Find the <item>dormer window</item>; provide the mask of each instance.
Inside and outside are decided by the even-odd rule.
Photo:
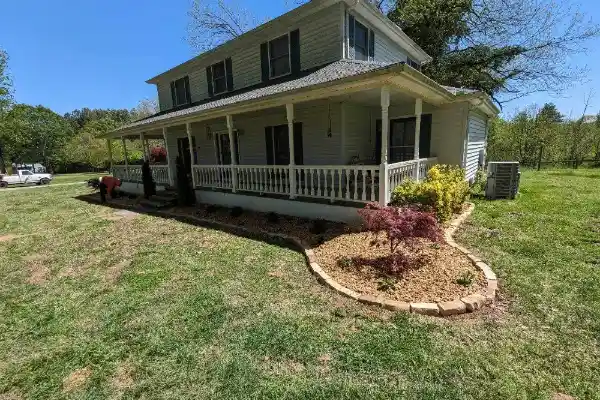
[[[184,77],[171,82],[171,91],[173,107],[175,107],[190,103],[191,101],[190,91],[189,84],[189,76]]]
[[[289,35],[287,34],[269,42],[269,56],[270,74],[270,78],[273,78],[289,74],[291,72],[290,47]]]

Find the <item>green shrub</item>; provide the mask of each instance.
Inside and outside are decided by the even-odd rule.
[[[487,172],[483,169],[478,169],[474,180],[470,187],[471,195],[484,195],[487,182]]]
[[[443,222],[449,220],[454,212],[459,212],[469,195],[469,185],[465,178],[464,170],[458,167],[442,165],[437,165],[430,169],[425,180],[418,182],[407,180],[397,187],[392,194],[392,205],[397,206],[417,206],[422,209],[434,211],[438,220]]]

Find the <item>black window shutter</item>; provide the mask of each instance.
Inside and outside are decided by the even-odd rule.
[[[419,154],[420,158],[429,158],[430,156],[431,134],[432,116],[429,114],[425,115],[422,115],[421,120],[420,140],[419,147]]]
[[[265,147],[267,158],[267,165],[274,165],[274,158],[273,137],[273,127],[269,126],[270,127],[265,127]]]
[[[301,71],[300,48],[300,33],[299,29],[290,32],[290,44],[291,56],[290,54],[291,62],[291,71],[293,75],[298,75]]]
[[[375,52],[375,35],[373,30],[370,30],[369,33],[369,58],[372,60],[374,60]]]
[[[294,124],[294,128],[293,137],[295,164],[298,165],[304,165],[303,158],[303,146],[302,125],[301,121]]]
[[[186,94],[186,104],[191,103],[191,91],[190,87],[189,76],[185,76],[184,79]]]
[[[171,88],[172,103],[172,107],[175,107],[176,105],[176,98],[175,83],[173,80],[170,84]]]
[[[375,145],[376,143],[375,150],[375,157],[376,163],[378,166],[381,162],[381,152],[382,144],[381,140],[382,130],[382,121],[378,119],[376,122],[376,136]]]
[[[355,28],[355,18],[351,15],[349,15],[348,19],[349,45],[350,48],[354,48],[354,44],[355,38],[354,34]]]
[[[225,61],[225,65],[227,77],[226,82],[228,92],[229,91],[233,91],[234,89],[233,75],[232,64],[232,59],[228,57]]]
[[[268,42],[262,43],[260,47],[261,51],[261,63],[262,77],[262,81],[265,82],[269,81],[270,75],[269,68],[269,64],[268,43],[266,43]]]
[[[213,83],[212,74],[212,67],[207,67],[206,70],[207,81],[208,91],[209,97],[213,97],[214,93]]]

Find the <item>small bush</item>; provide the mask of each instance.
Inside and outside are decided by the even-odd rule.
[[[484,195],[487,183],[487,172],[483,169],[479,169],[476,174],[475,178],[473,182],[470,186],[470,194],[476,196],[480,195]]]
[[[271,212],[267,214],[267,221],[272,224],[276,224],[279,223],[279,219],[280,219],[279,215],[273,212]]]
[[[455,282],[460,285],[466,287],[470,287],[475,279],[475,274],[471,271],[464,271]]]
[[[441,165],[436,165],[430,169],[425,180],[421,182],[417,182],[410,180],[404,181],[401,185],[396,188],[392,194],[392,205],[401,207],[410,206],[416,206],[425,211],[434,211],[438,220],[442,222],[449,220],[454,212],[459,212],[469,195],[469,184],[465,180],[464,170],[457,167]]]
[[[352,259],[348,257],[343,257],[338,260],[338,265],[343,268],[348,269],[354,267],[354,263]]]
[[[379,233],[384,232],[386,236],[385,244],[389,245],[390,257],[383,265],[385,272],[391,274],[398,274],[411,264],[411,255],[400,249],[401,243],[405,249],[414,247],[419,238],[426,239],[436,243],[442,241],[443,236],[441,228],[433,214],[411,208],[382,207],[377,203],[370,203],[363,209],[359,211],[365,229],[375,235]],[[383,244],[374,236],[371,246],[379,246]]]
[[[243,208],[239,207],[235,207],[231,209],[230,214],[232,217],[237,218],[241,216],[244,212]]]
[[[388,292],[395,290],[396,281],[393,278],[387,277],[385,278],[384,278],[378,282],[378,289],[379,291]]]
[[[320,219],[314,221],[313,222],[310,229],[310,233],[311,233],[315,235],[320,235],[326,232],[327,230],[327,221]]]

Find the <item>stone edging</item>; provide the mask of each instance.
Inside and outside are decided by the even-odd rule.
[[[313,250],[303,244],[305,253],[311,269],[318,279],[333,289],[342,294],[366,304],[380,306],[391,311],[402,311],[434,316],[450,316],[475,311],[494,302],[496,297],[497,283],[496,275],[488,265],[465,248],[457,244],[453,239],[453,235],[461,224],[468,218],[475,208],[474,204],[468,203],[467,209],[451,222],[450,226],[445,231],[445,239],[447,243],[467,256],[475,266],[483,272],[487,282],[487,287],[483,293],[476,293],[457,300],[437,303],[409,303],[386,299],[381,296],[362,295],[341,285],[324,272],[318,264]]]
[[[434,303],[410,303],[386,299],[381,296],[362,295],[341,285],[327,274],[319,265],[314,251],[309,244],[293,236],[260,230],[255,230],[236,225],[219,222],[214,220],[201,218],[191,215],[159,210],[144,210],[146,214],[174,218],[224,228],[230,231],[241,232],[252,235],[265,235],[272,239],[284,240],[293,244],[303,251],[310,269],[319,281],[341,294],[366,304],[379,306],[392,311],[401,311],[433,316],[450,316],[480,310],[483,306],[491,304],[495,301],[497,288],[497,279],[495,274],[489,266],[465,248],[457,244],[453,239],[453,235],[461,224],[468,218],[475,208],[474,204],[468,203],[467,209],[451,222],[450,226],[445,231],[445,239],[447,243],[467,256],[475,266],[479,268],[484,274],[487,282],[487,287],[483,293],[473,294],[458,300]],[[114,208],[131,209],[134,208],[126,205],[110,204]],[[98,203],[95,199],[90,199]]]

